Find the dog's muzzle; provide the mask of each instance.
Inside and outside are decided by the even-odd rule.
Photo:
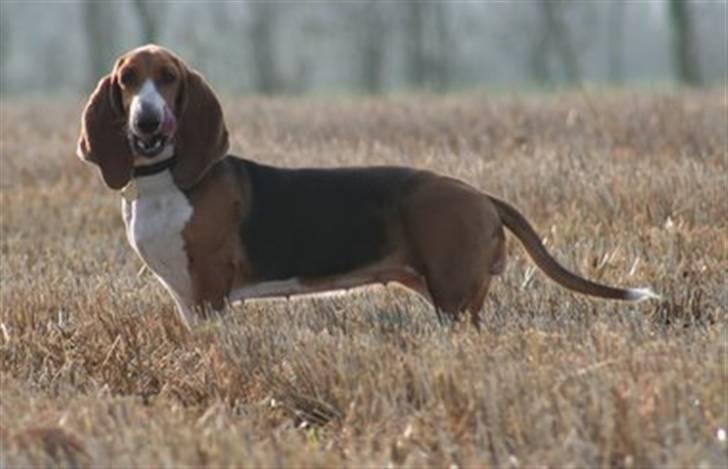
[[[145,157],[152,158],[160,154],[172,140],[176,127],[176,119],[164,100],[157,90],[153,81],[147,80],[132,101],[129,114],[128,133],[130,144],[134,152]]]
[[[131,123],[129,134],[129,138],[130,144],[135,152],[145,157],[152,158],[160,154],[167,144],[171,143],[176,127],[176,119],[170,110],[165,105],[161,113],[142,105],[140,110],[136,113]]]

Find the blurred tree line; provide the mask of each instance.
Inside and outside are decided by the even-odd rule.
[[[0,93],[83,93],[108,71],[119,53],[143,43],[156,42],[171,48],[210,78],[216,87],[229,93],[258,93],[269,94],[338,91],[377,93],[401,89],[422,88],[444,91],[476,86],[492,86],[500,88],[574,86],[586,82],[621,84],[677,81],[693,86],[723,82],[728,76],[728,44],[725,0],[600,1],[574,0],[449,1],[399,0],[203,2],[76,0],[57,2],[1,0],[0,7]]]

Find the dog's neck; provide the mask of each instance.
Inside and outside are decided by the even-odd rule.
[[[170,170],[167,168],[154,173],[140,177],[136,176],[134,180],[135,188],[137,192],[137,199],[149,199],[159,197],[166,197],[170,194],[180,192],[175,184],[174,179]]]
[[[159,154],[151,158],[143,156],[136,154],[134,156],[134,168],[154,165],[159,163],[170,158],[174,156],[174,145],[170,143],[163,148]]]
[[[174,147],[171,145],[167,145],[159,154],[151,158],[135,156],[135,163],[132,175],[135,180],[146,177],[149,177],[170,169],[173,168],[176,162],[176,155],[174,155]]]

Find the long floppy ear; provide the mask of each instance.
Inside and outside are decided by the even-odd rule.
[[[133,157],[124,131],[125,117],[121,107],[120,92],[113,73],[101,79],[88,101],[82,115],[80,135],[77,150],[78,157],[85,161],[93,163],[99,166],[104,180],[107,186],[117,190],[123,188],[130,180],[133,164]]]
[[[178,101],[178,125],[175,142],[175,152],[177,156],[177,161],[173,170],[174,179],[178,186],[184,189],[194,186],[204,175],[211,166],[226,155],[229,148],[228,132],[224,120],[221,105],[211,88],[202,76],[195,71],[181,65],[183,71],[182,84]]]

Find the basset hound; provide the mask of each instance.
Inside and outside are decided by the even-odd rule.
[[[397,282],[419,293],[433,305],[438,316],[457,318],[466,310],[476,325],[492,277],[503,272],[506,262],[504,227],[509,229],[522,243],[535,264],[560,285],[580,293],[610,299],[637,300],[656,296],[647,288],[616,288],[589,281],[566,270],[548,253],[531,225],[517,209],[456,179],[421,170],[399,167],[320,169],[284,169],[230,156],[227,130],[220,103],[204,78],[169,50],[149,44],[122,55],[92,93],[83,112],[77,155],[98,166],[106,186],[124,192],[122,209],[129,243],[175,299],[181,318],[188,326],[233,302],[256,297],[278,297],[350,288],[368,284]]]

